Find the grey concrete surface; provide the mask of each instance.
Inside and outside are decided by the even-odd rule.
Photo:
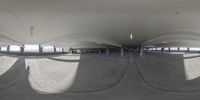
[[[59,56],[37,57],[17,57],[18,61],[19,59],[18,64],[14,64],[22,67],[16,67],[12,72],[17,69],[26,70],[22,76],[19,74],[23,72],[20,72],[14,76],[20,76],[21,78],[16,84],[9,88],[4,90],[0,90],[0,99],[3,100],[200,100],[200,91],[193,91],[194,87],[200,90],[198,84],[198,77],[186,78],[185,73],[183,68],[181,59],[185,56],[184,55],[160,54],[146,54],[142,57],[135,55],[126,54],[122,57],[119,55],[111,54],[108,56],[104,55],[86,54],[83,55],[67,55]],[[198,55],[192,56],[186,55],[184,59],[190,59],[187,57],[195,57],[197,62]],[[2,80],[0,80],[0,84],[4,84]],[[8,72],[4,71],[3,75]],[[6,80],[7,81],[11,81],[14,79]],[[17,58],[15,57],[11,57],[7,59],[13,58]],[[148,58],[150,61],[146,62]],[[6,66],[0,66],[1,68]],[[6,77],[12,77],[12,73],[11,76]],[[158,88],[151,87],[153,86]]]
[[[200,79],[199,68],[198,68],[200,64],[199,60],[200,58],[195,54],[179,54],[181,53],[175,54],[158,54],[152,53],[154,54],[148,54],[146,55],[141,59],[136,60],[138,68],[142,75],[146,83],[147,83],[153,87],[164,91],[173,92],[195,92],[200,90]]]

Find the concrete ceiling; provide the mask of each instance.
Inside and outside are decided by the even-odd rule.
[[[128,46],[136,46],[140,44],[147,46],[200,46],[200,0],[0,0],[0,45],[17,44],[15,45],[30,44],[55,45],[63,47],[72,47],[74,46],[83,48],[86,47],[100,47],[103,43],[102,47],[107,47],[104,45],[111,45],[119,47],[123,45]],[[133,35],[133,40],[129,36],[131,32]]]

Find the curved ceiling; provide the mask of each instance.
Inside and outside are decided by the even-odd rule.
[[[125,0],[57,0],[0,0],[0,45],[17,44],[15,45],[30,44],[39,44],[48,45],[48,44],[65,47],[79,47],[83,48],[92,47],[107,47],[104,45],[110,45],[120,47],[123,45],[132,47],[141,44],[145,46],[198,46],[200,43],[199,35],[200,29],[200,6],[199,8],[200,1],[196,0]],[[133,36],[132,41],[129,36],[132,32]]]

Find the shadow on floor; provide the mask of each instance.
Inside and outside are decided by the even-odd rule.
[[[110,88],[116,85],[122,78],[125,73],[125,72],[127,65],[127,59],[119,60],[121,59],[112,58],[100,55],[96,54],[98,55],[92,54],[94,55],[86,54],[81,54],[80,56],[80,60],[74,60],[55,58],[48,58],[48,59],[56,61],[67,62],[69,63],[78,62],[78,68],[75,79],[72,85],[66,92],[72,92],[74,93],[79,92],[77,93],[84,92],[93,92],[102,91]],[[72,56],[71,54],[70,56]],[[119,55],[118,57],[120,57]],[[116,58],[116,55],[115,56]]]
[[[2,94],[6,93],[4,94],[16,94],[16,93],[18,94],[23,93],[21,94],[26,93],[36,93],[31,87],[28,81],[28,79],[29,67],[27,70],[25,61],[24,57],[18,57],[17,61],[16,61],[10,69],[2,75],[0,77],[0,93]]]
[[[172,92],[193,92],[200,91],[200,73],[198,77],[196,78],[191,80],[187,80],[188,72],[188,68],[189,70],[189,71],[194,70],[198,70],[198,65],[196,66],[190,67],[186,66],[186,64],[185,60],[191,58],[184,58],[182,54],[163,54],[147,53],[149,54],[145,54],[144,57],[136,59],[137,64],[141,75],[146,83],[150,85],[151,87],[165,91]],[[191,61],[191,63],[196,63],[196,61]],[[195,69],[190,69],[193,68]]]
[[[120,56],[114,55],[114,58],[111,57],[107,57],[107,56],[82,54],[80,55],[80,59],[74,60],[73,59],[68,59],[68,58],[73,57],[71,54],[67,59],[59,58],[59,57],[48,57],[46,59],[48,59],[49,62],[53,62],[53,63],[56,63],[56,64],[52,65],[49,63],[45,61],[37,61],[40,60],[40,58],[36,58],[35,60],[34,57],[28,58],[29,60],[32,60],[33,59],[34,63],[33,65],[26,64],[26,58],[21,56],[21,57],[18,57],[18,60],[15,63],[8,71],[1,76],[0,79],[1,84],[0,84],[0,92],[1,94],[21,94],[25,95],[25,94],[64,94],[64,93],[87,93],[87,92],[98,92],[98,91],[103,91],[111,88],[118,84],[124,76],[127,67],[128,59],[127,58],[120,59]],[[70,70],[73,66],[69,66],[69,65],[73,65],[74,63],[78,63],[76,67],[77,67],[76,73],[74,74],[74,80],[71,80],[72,81],[72,85],[70,85],[71,86],[65,89],[62,88],[56,88],[59,87],[59,82],[65,81],[65,79],[67,79],[73,76],[72,75],[73,73],[72,73],[72,70]],[[64,90],[64,91],[56,93],[55,91],[54,93],[48,93],[49,90],[59,89]],[[43,70],[33,70],[33,68],[42,68],[42,67],[47,68]],[[55,71],[48,68],[53,68],[54,67],[56,69],[56,72]],[[36,77],[32,78],[32,75],[34,73],[36,75]],[[38,80],[38,79],[46,78],[47,80]],[[64,71],[56,68],[64,68]],[[46,73],[49,71],[50,75],[46,75]],[[65,67],[68,67],[69,68],[69,70],[66,70]],[[33,85],[31,82],[34,82],[35,85]],[[59,64],[58,66],[56,65],[57,63]],[[63,75],[68,75],[68,76],[63,76]],[[58,84],[52,82],[57,82]],[[62,74],[59,73],[65,73],[62,75]],[[43,63],[45,63],[45,67]],[[68,74],[68,73],[72,73],[72,74]],[[56,81],[56,80],[60,80],[60,81]],[[63,80],[60,80],[60,79],[63,79]],[[52,85],[52,84],[55,84],[55,85]],[[43,90],[43,91],[40,91],[40,90]],[[37,87],[35,87],[37,85]],[[37,90],[39,88],[39,90]]]

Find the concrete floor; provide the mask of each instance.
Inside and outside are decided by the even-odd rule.
[[[6,55],[0,57],[0,64],[1,62],[0,71],[0,100],[157,100],[200,100],[200,70],[199,66],[200,54],[169,54],[147,53],[144,56],[140,57],[136,55],[127,54],[121,58],[119,54],[112,54],[108,56],[95,54],[71,55],[36,57],[10,56]]]

